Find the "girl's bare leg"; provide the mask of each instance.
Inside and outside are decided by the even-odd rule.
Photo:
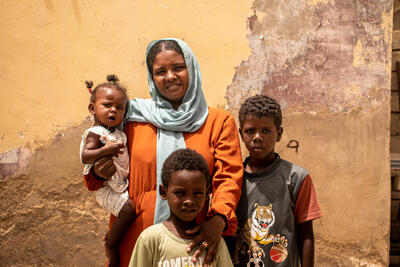
[[[118,267],[120,262],[119,253],[119,245],[126,231],[134,220],[136,216],[136,212],[135,207],[131,199],[129,199],[122,208],[113,223],[109,232],[105,237],[105,253],[110,267]]]

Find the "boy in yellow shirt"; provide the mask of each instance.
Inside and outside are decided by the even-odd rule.
[[[194,150],[188,149],[179,149],[169,155],[163,165],[161,177],[162,181],[159,190],[162,199],[167,201],[170,209],[170,216],[165,222],[151,226],[144,230],[140,235],[136,243],[129,266],[131,267],[148,266],[160,267],[167,266],[184,266],[203,267],[205,253],[199,257],[195,263],[192,262],[192,257],[195,250],[190,253],[187,252],[187,248],[190,242],[194,239],[196,235],[189,235],[185,233],[188,229],[192,229],[197,223],[196,218],[202,209],[206,200],[210,179],[209,169],[206,162],[202,156]],[[215,261],[211,266],[220,267],[226,267],[233,266],[230,257],[227,247],[223,239],[221,239]],[[202,247],[207,248],[207,244],[203,242]]]

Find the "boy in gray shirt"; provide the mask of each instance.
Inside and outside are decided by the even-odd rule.
[[[226,240],[230,247],[230,251],[235,266],[300,266],[314,266],[314,239],[312,221],[321,217],[321,211],[316,196],[314,187],[308,171],[303,168],[284,160],[274,151],[276,143],[280,141],[283,132],[281,107],[276,100],[264,95],[256,95],[245,100],[239,111],[240,131],[241,136],[250,156],[244,160],[244,175],[241,199],[236,211],[239,228],[233,240]]]

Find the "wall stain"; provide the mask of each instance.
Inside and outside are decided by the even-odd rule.
[[[46,8],[49,14],[50,12],[52,15],[55,11],[54,7],[53,0],[44,0]]]
[[[349,243],[344,244],[336,242],[332,242],[332,240],[322,238],[318,233],[315,239],[316,241],[316,261],[319,265],[324,266],[383,266],[384,259],[380,256],[379,252],[373,249],[366,249],[355,242]]]
[[[80,10],[78,1],[76,0],[71,0],[71,2],[73,9],[75,17],[79,24],[83,23],[82,22],[82,18]]]

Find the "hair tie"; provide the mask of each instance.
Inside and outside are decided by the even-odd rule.
[[[92,90],[93,84],[93,82],[91,81],[85,81],[86,86],[90,94],[94,93],[93,92]]]

